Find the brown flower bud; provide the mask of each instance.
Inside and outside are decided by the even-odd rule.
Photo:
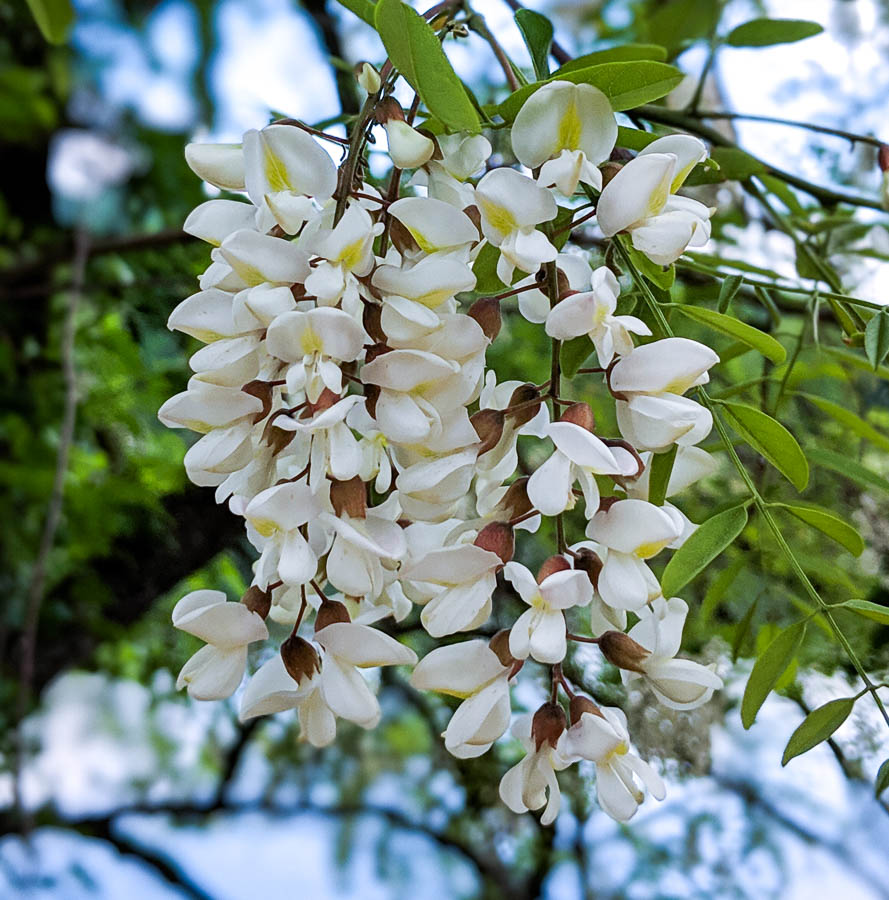
[[[296,435],[296,431],[289,431],[275,426],[275,415],[269,419],[264,428],[261,440],[269,446],[274,454],[280,453],[283,450],[292,442]]]
[[[351,622],[351,618],[345,605],[341,602],[324,598],[317,612],[314,627],[316,633],[329,625],[337,623],[347,623]]]
[[[263,590],[256,585],[252,585],[244,594],[241,599],[241,603],[245,605],[250,611],[256,613],[264,619],[268,616],[272,601],[272,594],[271,590]]]
[[[540,707],[533,716],[531,734],[536,749],[540,750],[545,742],[555,749],[560,737],[567,727],[567,720],[564,710],[557,702],[547,702]]]
[[[280,651],[283,662],[289,675],[299,684],[306,680],[310,680],[321,668],[320,656],[311,643],[298,635],[292,634],[281,646]]]
[[[468,309],[467,314],[478,322],[486,336],[492,341],[498,336],[502,325],[502,317],[499,301],[492,297],[485,297],[477,300]]]
[[[259,399],[262,404],[262,410],[254,416],[253,423],[258,423],[268,415],[271,410],[272,403],[273,389],[268,382],[260,380],[254,380],[242,386],[241,390],[246,393]]]
[[[372,303],[366,302],[363,306],[363,313],[362,317],[364,329],[373,340],[381,343],[385,343],[386,337],[381,325],[381,318],[382,306]]]
[[[479,208],[475,204],[464,208],[463,210],[464,214],[468,216],[480,233],[481,231],[481,214]]]
[[[509,649],[509,641],[510,629],[503,629],[495,634],[489,642],[489,647],[496,655],[504,667],[511,667],[516,661]]]
[[[496,447],[502,438],[505,418],[503,411],[494,409],[482,409],[470,416],[470,421],[481,442],[477,456],[481,456]]]
[[[514,532],[512,527],[504,523],[492,522],[485,526],[479,533],[474,541],[475,545],[498,555],[504,564],[508,562],[513,558],[515,547]]]
[[[592,700],[584,696],[578,694],[571,697],[569,704],[569,713],[571,726],[576,724],[584,713],[589,713],[604,718],[600,709]]]
[[[498,505],[507,521],[520,517],[531,511],[533,507],[527,493],[527,487],[529,476],[523,476],[510,485]]]
[[[308,402],[308,408],[312,417],[321,412],[330,408],[338,402],[342,398],[325,386],[315,403]]]
[[[593,432],[595,425],[595,420],[593,412],[589,404],[582,402],[577,402],[566,408],[562,413],[559,421],[572,423],[581,427],[588,431]]]
[[[878,151],[878,163],[881,171],[886,172],[889,168],[889,145],[883,144]]]
[[[598,587],[598,578],[603,566],[601,558],[593,551],[588,548],[581,548],[577,553],[574,563],[575,570],[585,571],[594,587]]]
[[[560,571],[569,570],[571,567],[568,562],[564,557],[557,555],[553,555],[543,562],[539,570],[537,577],[537,583],[540,584],[548,577],[553,574]]]
[[[405,121],[404,111],[402,107],[394,97],[386,97],[377,103],[374,110],[374,118],[377,123],[383,125],[387,122],[392,120],[401,121]]]
[[[561,300],[577,292],[571,290],[569,280],[567,275],[561,268],[557,268],[557,283],[558,295]]]
[[[615,177],[622,168],[622,163],[614,161],[609,161],[599,167],[602,175],[603,188]]]
[[[337,516],[347,515],[351,518],[364,518],[366,514],[367,499],[365,483],[357,475],[347,481],[331,480],[330,499]]]
[[[518,386],[513,392],[507,406],[506,414],[512,421],[516,429],[529,422],[539,413],[541,403],[540,392],[536,385],[529,383]]]
[[[599,648],[607,660],[619,668],[640,673],[644,672],[641,663],[650,655],[649,651],[625,633],[617,631],[606,631],[600,637],[598,641]]]
[[[385,353],[391,351],[391,348],[383,342],[378,342],[366,348],[365,357],[365,363],[369,363]]]
[[[416,253],[420,249],[414,237],[407,227],[398,219],[393,216],[390,219],[390,229],[389,233],[391,241],[396,248],[402,255]]]

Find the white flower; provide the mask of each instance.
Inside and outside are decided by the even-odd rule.
[[[172,428],[184,428],[206,434],[213,429],[230,426],[244,420],[252,421],[264,408],[260,399],[237,388],[218,385],[192,378],[189,382],[188,389],[167,400],[158,412],[158,418],[166,426]]]
[[[660,593],[659,585],[645,562],[673,542],[682,533],[682,524],[665,509],[639,499],[627,499],[615,502],[608,509],[596,513],[587,527],[586,535],[608,552],[599,554],[603,559],[603,566],[598,578],[597,590],[606,604],[615,609],[639,611],[651,599]]]
[[[256,211],[252,204],[226,199],[214,199],[201,204],[189,214],[183,226],[183,231],[209,243],[217,248],[233,232],[244,229],[253,229]]]
[[[389,265],[378,266],[373,275],[372,283],[383,295],[383,301],[403,317],[427,330],[439,328],[440,320],[436,310],[460,292],[473,290],[476,285],[476,278],[471,269],[456,257],[435,255],[424,258],[411,268]],[[446,312],[453,312],[455,304],[448,304]],[[386,331],[386,322],[382,325]]]
[[[599,507],[601,497],[595,475],[634,476],[638,471],[639,465],[635,457],[623,447],[610,447],[588,430],[572,421],[557,421],[546,426],[546,433],[557,447],[548,460],[532,473],[528,483],[528,495],[534,507],[545,516],[554,516],[574,506],[573,484],[579,480],[584,497],[586,516],[591,519]]]
[[[639,622],[630,630],[629,636],[651,653],[639,663],[640,672],[621,670],[625,685],[641,677],[647,682],[661,703],[670,708],[684,710],[693,709],[707,702],[715,689],[723,688],[723,682],[715,673],[715,664],[704,666],[691,660],[673,658],[680,649],[682,633],[688,610],[687,604],[679,598],[664,599],[661,595],[652,602],[651,611],[641,614]]]
[[[697,201],[675,195],[694,165],[707,156],[706,146],[696,138],[685,135],[673,135],[655,141],[622,168],[603,189],[597,205],[597,223],[607,238],[625,230],[630,234],[634,246],[658,264],[668,265],[676,260],[688,246],[701,247],[710,237],[709,209]]]
[[[427,254],[448,251],[457,251],[479,241],[480,236],[474,223],[464,212],[443,201],[429,197],[405,197],[394,202],[388,208],[388,214],[401,222],[415,240],[421,252]]]
[[[645,797],[634,779],[638,777],[654,798],[661,800],[665,797],[665,786],[659,775],[645,762],[630,752],[625,714],[619,708],[602,707],[597,713],[585,711],[567,731],[563,746],[565,754],[595,762],[597,795],[600,806],[608,815],[620,822],[630,821]]]
[[[509,646],[511,655],[518,659],[525,659],[529,656],[542,664],[562,662],[567,649],[564,610],[589,604],[593,596],[592,586],[585,572],[570,569],[563,560],[565,567],[548,574],[538,583],[524,565],[514,562],[507,563],[504,569],[504,576],[513,586],[524,602],[530,607],[515,622],[510,632]]]
[[[478,183],[475,196],[480,213],[483,235],[493,246],[501,249],[497,265],[497,275],[503,283],[509,285],[515,268],[528,273],[535,273],[543,263],[556,260],[558,252],[542,232],[536,230],[536,225],[555,219],[558,209],[551,194],[528,177],[512,169],[498,168],[487,173]]]
[[[231,233],[214,253],[218,253],[223,261],[238,278],[237,288],[257,286],[265,282],[273,284],[289,285],[303,282],[310,272],[307,253],[290,241],[246,229]],[[221,282],[217,287],[227,287],[226,282]]]
[[[310,402],[316,402],[325,387],[338,395],[342,392],[342,375],[338,363],[356,360],[362,354],[364,346],[369,340],[362,327],[347,313],[342,310],[328,307],[316,307],[305,312],[294,310],[278,315],[267,330],[266,343],[268,353],[291,364],[287,374],[287,389],[292,394],[304,389]]]
[[[575,84],[565,81],[552,81],[540,88],[525,101],[515,120],[511,134],[513,150],[521,163],[530,168],[541,167],[538,180],[542,186],[556,185],[563,195],[572,196],[580,180],[597,190],[601,189],[602,179],[597,166],[609,157],[617,137],[617,124],[608,98],[599,89],[587,84]]]
[[[491,612],[491,599],[496,583],[496,573],[504,564],[496,553],[473,544],[462,544],[430,551],[418,560],[404,566],[399,574],[401,580],[428,584],[430,590],[426,597],[431,596],[421,615],[421,622],[431,636],[437,637],[477,628],[487,620]]]
[[[528,715],[518,718],[512,729],[513,735],[521,741],[526,750],[526,754],[521,761],[506,772],[500,782],[499,793],[502,800],[509,809],[519,814],[545,807],[541,820],[541,825],[551,825],[557,817],[560,807],[561,795],[555,772],[564,769],[570,764],[561,753],[559,748],[553,748],[546,740],[537,748],[531,734],[532,717]]]
[[[189,143],[185,149],[185,158],[188,165],[202,180],[223,190],[240,191],[245,190],[245,171],[243,150],[241,144]]]
[[[247,505],[243,514],[260,539],[262,554],[257,565],[256,581],[263,589],[278,577],[286,584],[299,586],[306,583],[315,576],[317,568],[317,555],[302,532],[304,526],[318,517],[321,511],[320,505],[307,484],[288,482],[261,491]]]
[[[546,320],[546,333],[559,340],[566,340],[586,334],[594,344],[600,367],[607,367],[616,355],[626,355],[635,348],[630,334],[651,335],[651,330],[639,319],[629,315],[614,316],[620,288],[618,282],[611,270],[603,266],[593,272],[590,291],[572,294],[559,302],[550,312]]]
[[[416,689],[438,691],[463,700],[454,713],[443,735],[446,749],[457,758],[472,758],[482,755],[508,729],[510,718],[510,702],[508,678],[511,667],[505,666],[485,641],[474,640],[435,648],[416,665],[411,677],[411,683]]]
[[[384,124],[388,140],[388,152],[395,166],[400,169],[412,169],[421,166],[431,158],[434,152],[435,146],[431,139],[420,133],[403,120],[395,118],[390,118]]]
[[[177,689],[187,688],[190,696],[199,700],[212,700],[223,699],[231,695],[241,682],[246,664],[248,643],[268,638],[267,626],[259,615],[240,603],[228,602],[224,593],[212,590],[198,590],[185,595],[175,606],[172,616],[174,626],[203,640],[207,643],[187,661],[177,678]]]

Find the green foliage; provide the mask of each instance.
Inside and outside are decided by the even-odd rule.
[[[864,542],[856,529],[829,511],[810,505],[779,503],[772,503],[772,507],[786,510],[797,518],[823,533],[844,547],[855,556],[859,556],[864,550]]]
[[[850,599],[841,604],[842,608],[850,610],[861,616],[877,622],[883,625],[889,625],[889,607],[879,605],[870,601],[857,599]]]
[[[701,524],[674,554],[665,568],[661,580],[664,596],[673,597],[690,581],[702,571],[734,541],[743,530],[747,523],[747,512],[745,507],[739,506],[724,511],[713,516]]]
[[[666,499],[669,482],[678,448],[674,443],[668,451],[654,454],[651,462],[649,480],[648,502],[661,507]]]
[[[66,41],[74,21],[74,11],[70,0],[27,0],[28,5],[35,20],[44,38],[51,44],[61,44]]]
[[[393,65],[418,92],[430,113],[452,130],[479,134],[481,126],[477,111],[443,51],[439,38],[423,18],[401,0],[381,0],[376,4],[374,20],[375,25]]]
[[[889,758],[881,764],[875,779],[874,790],[876,796],[879,797],[889,786]]]
[[[855,703],[855,698],[843,698],[831,701],[810,712],[790,737],[782,758],[782,766],[787,764],[790,760],[804,753],[830,737],[846,720],[852,711]]]
[[[780,364],[785,360],[786,354],[782,345],[773,337],[731,316],[701,306],[677,305],[674,308],[683,315],[705,325],[714,330],[730,336],[756,350],[775,364]]]
[[[373,27],[375,24],[375,3],[370,0],[337,0],[338,3],[360,18],[367,24]]]
[[[529,51],[534,69],[535,77],[539,80],[544,80],[548,78],[549,74],[548,58],[553,38],[553,26],[549,19],[539,13],[526,9],[520,9],[515,14],[514,18]]]
[[[744,728],[749,729],[766,698],[794,661],[805,637],[806,621],[799,621],[780,632],[757,659],[749,677],[742,700],[741,711],[741,718]]]
[[[795,42],[820,34],[824,29],[820,24],[806,20],[758,18],[735,27],[725,39],[727,44],[736,47],[762,47]]]
[[[867,324],[865,331],[864,344],[867,357],[876,372],[889,353],[889,313],[883,310],[874,315]]]

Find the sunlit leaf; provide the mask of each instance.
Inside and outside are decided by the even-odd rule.
[[[755,720],[757,714],[769,693],[793,661],[802,643],[805,633],[805,621],[800,621],[781,631],[756,660],[745,688],[741,708],[741,720],[745,729],[749,729]]]
[[[854,707],[855,698],[844,698],[831,701],[810,712],[790,737],[782,758],[782,766],[787,764],[790,760],[806,752],[830,737],[846,720]]]

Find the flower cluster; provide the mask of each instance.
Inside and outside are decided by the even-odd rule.
[[[622,822],[632,817],[646,790],[661,799],[663,782],[630,748],[625,716],[576,692],[560,668],[572,640],[594,644],[629,682],[642,678],[666,706],[685,710],[703,703],[721,683],[711,668],[677,657],[687,608],[680,598],[665,598],[648,562],[666,548],[678,548],[694,527],[674,505],[648,502],[651,462],[657,452],[676,452],[667,497],[712,471],[711,456],[696,446],[711,430],[710,414],[685,393],[704,382],[719,357],[703,344],[681,338],[655,340],[641,319],[616,313],[621,287],[611,268],[591,269],[583,253],[557,250],[553,221],[579,191],[595,205],[599,229],[663,265],[708,239],[710,210],[675,192],[707,149],[683,134],[660,138],[620,168],[611,159],[618,131],[608,99],[594,87],[555,81],[531,94],[511,129],[516,166],[491,166],[492,146],[484,136],[422,134],[366,64],[361,74],[373,114],[358,122],[339,169],[312,131],[289,121],[246,133],[240,145],[188,145],[186,161],[205,182],[234,196],[207,200],[189,216],[184,229],[214,246],[198,292],[175,308],[168,325],[201,341],[187,389],[163,404],[160,421],[202,434],[185,455],[187,475],[241,517],[258,556],[251,586],[239,603],[213,591],[194,591],[176,604],[173,623],[207,642],[180,673],[179,684],[200,700],[234,694],[245,674],[248,644],[268,639],[267,619],[292,631],[250,678],[240,697],[242,719],[296,708],[304,738],[317,747],[333,741],[339,717],[369,729],[380,720],[380,706],[360,668],[417,663],[416,653],[387,633],[421,607],[419,622],[432,638],[449,638],[415,665],[412,685],[461,698],[444,734],[446,749],[460,758],[482,755],[511,727],[511,687],[527,659],[551,668],[552,698],[512,726],[528,752],[502,779],[500,796],[516,812],[544,808],[543,822],[552,822],[560,806],[556,772],[579,759],[595,763],[601,808]],[[564,399],[557,365],[549,383],[502,382],[486,366],[486,350],[501,328],[501,308],[516,295],[520,312],[556,342],[588,336],[604,394],[614,397],[620,436],[600,436],[588,403]],[[398,174],[385,198],[363,175],[364,140],[373,127],[384,129],[394,167],[415,170],[406,195],[398,198]],[[558,520],[558,545],[536,574],[514,558],[516,530],[536,532],[544,516]],[[506,290],[495,296],[478,296],[474,266],[481,253],[496,254],[496,271]],[[519,475],[518,437],[553,449],[530,476]],[[581,498],[586,526],[584,539],[568,544],[561,519]],[[492,634],[496,591],[499,621],[520,599],[522,611],[508,628]]]

